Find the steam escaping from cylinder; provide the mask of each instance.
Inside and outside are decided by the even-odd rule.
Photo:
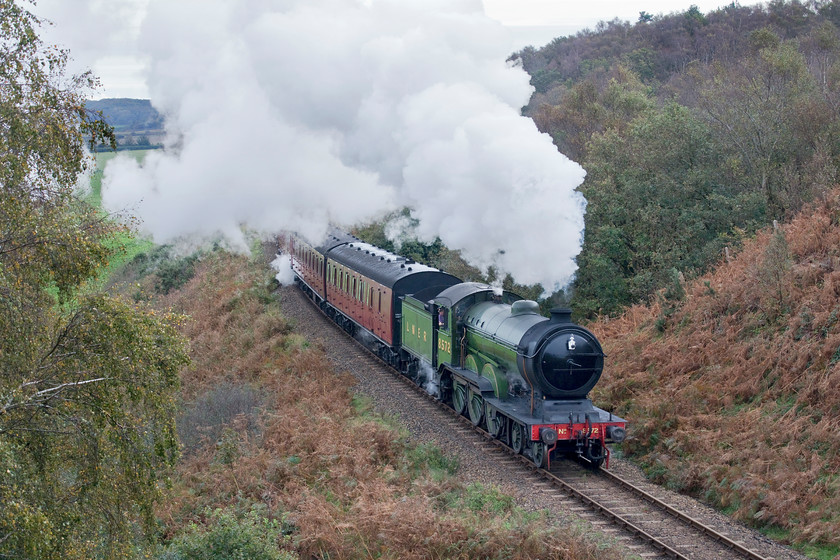
[[[435,397],[439,397],[440,393],[439,385],[436,371],[428,362],[421,360],[419,362],[419,377],[418,382],[428,394]]]
[[[523,378],[517,371],[505,370],[504,373],[508,383],[508,390],[511,395],[522,395],[530,393],[530,389]]]
[[[557,151],[550,138],[519,112],[534,91],[524,70],[505,61],[513,50],[513,39],[504,27],[484,15],[481,0],[184,0],[174,5],[166,0],[151,0],[140,33],[140,45],[149,61],[148,84],[154,106],[166,116],[165,150],[149,153],[142,166],[128,156],[117,157],[104,171],[103,202],[109,210],[133,212],[159,243],[189,235],[210,236],[221,233],[244,250],[243,227],[269,236],[280,231],[295,231],[317,244],[332,225],[347,227],[372,221],[407,206],[416,224],[412,233],[427,243],[437,237],[482,270],[491,266],[525,284],[540,283],[549,292],[571,280],[582,241],[585,201],[577,190],[585,171]],[[202,13],[202,26],[194,25],[196,13]]]
[[[291,268],[291,259],[289,254],[280,254],[269,264],[276,273],[275,278],[281,286],[288,286],[293,284],[295,276]]]

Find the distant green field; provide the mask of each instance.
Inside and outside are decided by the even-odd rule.
[[[107,244],[114,249],[114,254],[107,267],[102,271],[97,280],[91,283],[93,287],[101,287],[115,271],[122,267],[125,263],[130,262],[138,254],[151,250],[154,246],[153,241],[136,236],[136,232],[120,235]],[[96,169],[91,177],[91,191],[86,200],[95,207],[101,208],[101,185],[103,173],[106,164],[118,154],[114,152],[103,152],[95,154],[96,160]],[[134,157],[141,163],[150,150],[132,150],[119,152],[122,154]]]
[[[101,184],[103,175],[103,171],[108,161],[116,157],[117,152],[110,151],[106,152],[99,152],[95,154],[96,168],[91,177],[91,192],[86,199],[90,204],[96,207],[101,207]],[[128,156],[133,157],[142,163],[147,153],[153,150],[126,150],[118,153]]]

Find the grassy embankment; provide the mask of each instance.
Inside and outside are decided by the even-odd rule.
[[[840,191],[836,191],[776,233],[771,228],[754,237],[731,262],[723,262],[714,272],[687,285],[682,300],[666,298],[664,292],[652,306],[635,306],[618,319],[600,321],[592,326],[610,357],[607,370],[597,390],[596,401],[611,405],[632,422],[632,437],[623,445],[626,453],[640,462],[654,480],[701,498],[778,539],[793,543],[811,557],[829,559],[840,553]]]
[[[160,261],[160,248],[138,253],[115,275],[122,281],[112,288],[156,307],[171,308],[189,317],[182,330],[191,342],[192,367],[182,372],[182,412],[177,423],[184,450],[168,498],[159,508],[160,534],[159,548],[146,555],[160,559],[225,558],[244,553],[250,558],[551,558],[567,560],[618,559],[617,551],[586,538],[584,527],[555,526],[545,514],[526,514],[497,489],[458,481],[456,464],[432,446],[412,444],[395,424],[372,414],[364,401],[351,395],[351,376],[332,370],[322,349],[308,344],[282,315],[265,255],[257,250],[252,258],[211,251],[192,258]]]

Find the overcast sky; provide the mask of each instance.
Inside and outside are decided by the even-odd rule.
[[[40,0],[34,10],[54,23],[54,27],[44,31],[44,38],[51,43],[58,43],[70,49],[74,59],[74,69],[90,68],[101,78],[103,87],[99,97],[124,97],[149,98],[149,91],[145,82],[147,61],[137,48],[137,39],[150,0]],[[705,13],[730,3],[726,0],[592,0],[586,2],[563,0],[462,0],[466,5],[470,2],[482,3],[487,16],[500,22],[510,30],[512,52],[530,44],[538,48],[558,36],[572,35],[586,28],[593,28],[600,21],[621,20],[636,22],[641,11],[656,15],[684,11],[694,4]],[[172,11],[193,8],[200,13],[201,3],[194,0],[172,0]],[[754,0],[740,0],[741,6],[761,3]],[[197,19],[195,25],[200,27],[202,19]]]

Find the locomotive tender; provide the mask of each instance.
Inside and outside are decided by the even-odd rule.
[[[609,465],[609,443],[619,443],[625,439],[626,421],[593,405],[587,397],[603,371],[604,354],[597,338],[588,330],[571,322],[569,309],[552,309],[551,318],[540,316],[537,304],[504,290],[500,292],[485,284],[462,281],[456,277],[381,249],[335,229],[323,244],[313,247],[297,236],[291,236],[288,243],[295,280],[316,305],[347,332],[363,339],[366,345],[382,359],[417,382],[435,387],[437,397],[522,455],[529,456],[537,466],[549,466],[551,455],[576,454],[584,457],[594,466]]]

